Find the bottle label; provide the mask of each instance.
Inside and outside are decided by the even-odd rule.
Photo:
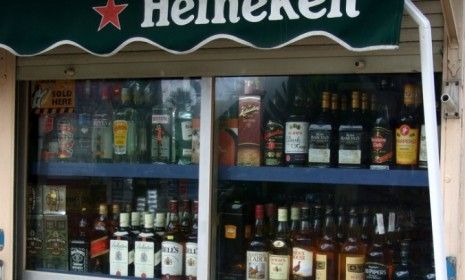
[[[154,255],[154,246],[155,248],[154,242],[135,241],[135,265],[134,269],[136,277],[147,278],[154,278],[154,268],[155,264]]]
[[[153,114],[152,117],[152,124],[169,124],[170,118],[170,116],[165,114],[166,115],[161,115]]]
[[[311,277],[313,274],[313,252],[301,248],[295,247],[293,249],[293,260],[292,264],[293,274],[294,275],[302,277]]]
[[[247,273],[247,278],[245,279],[268,279],[268,263],[269,261],[268,256],[268,252],[247,251],[247,265],[246,269],[247,269],[246,275]]]
[[[89,252],[87,248],[81,247],[71,247],[70,250],[70,270],[76,272],[88,272],[88,267],[89,261],[88,263]]]
[[[189,242],[186,243],[185,265],[185,275],[188,277],[197,277],[197,243]]]
[[[371,139],[371,163],[374,165],[390,165],[393,157],[393,138],[392,131],[388,129],[381,127],[374,127],[372,132]]]
[[[181,124],[181,132],[182,140],[185,141],[191,141],[192,139],[192,121],[190,120],[186,120],[188,121],[182,121]]]
[[[129,254],[128,249],[129,245],[127,240],[110,240],[110,275],[121,276],[128,276]]]
[[[362,126],[347,126],[341,125],[339,131],[339,164],[361,164],[362,135],[363,133]]]
[[[127,154],[127,149],[128,131],[129,125],[127,121],[123,120],[115,120],[113,123],[114,149],[114,153],[118,155],[123,155]]]
[[[413,165],[417,164],[417,160],[419,139],[419,130],[416,128],[412,128],[405,124],[396,129],[396,163],[402,165]]]
[[[162,275],[178,276],[182,276],[183,270],[183,248],[181,244],[175,242],[167,241],[162,241],[162,251],[161,255],[162,263]]]
[[[225,225],[225,238],[230,239],[236,239],[237,235],[237,227],[234,225]]]
[[[68,159],[72,158],[75,144],[74,140],[75,128],[71,121],[68,119],[64,119],[66,120],[61,120],[58,124],[58,132],[57,130],[58,138],[58,158],[63,159]]]
[[[316,280],[326,280],[327,272],[327,256],[323,254],[316,254],[316,263],[315,274]]]
[[[308,126],[309,126],[308,122],[286,122],[285,143],[285,154],[304,154],[308,152]]]
[[[282,125],[278,123],[270,121],[267,126],[264,136],[264,148],[265,166],[277,166],[281,164],[283,155],[283,143],[284,129]]]
[[[377,263],[367,262],[365,265],[365,280],[387,280],[387,266],[381,263]]]
[[[108,253],[109,250],[108,245],[108,237],[104,236],[91,242],[91,258],[94,258],[104,254]]]
[[[329,164],[330,162],[331,139],[331,135],[332,129],[331,125],[321,125],[311,124],[309,130],[309,139],[308,162],[311,163],[320,163]]]
[[[365,258],[363,257],[346,257],[346,280],[364,280],[364,266]]]
[[[289,278],[290,262],[290,256],[284,255],[274,255],[270,254],[269,259],[269,279],[272,280],[288,280]]]
[[[426,138],[425,125],[422,125],[421,128],[420,140],[420,144],[419,163],[420,167],[425,168],[427,167],[427,155]]]

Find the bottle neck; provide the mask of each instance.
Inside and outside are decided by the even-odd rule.
[[[265,235],[265,231],[264,222],[263,218],[257,218],[255,222],[255,237],[263,237]]]
[[[277,226],[277,230],[276,234],[281,235],[286,235],[288,232],[288,222],[286,221],[279,221]]]
[[[347,236],[349,240],[355,241],[359,240],[360,236],[360,229],[357,221],[357,217],[355,216],[351,216],[349,222],[349,226]]]
[[[334,219],[335,218],[331,215],[327,215],[325,221],[325,225],[323,231],[324,238],[331,239],[335,238],[336,234],[336,225]]]

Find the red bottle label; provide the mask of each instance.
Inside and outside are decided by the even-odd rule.
[[[108,237],[104,236],[91,242],[91,258],[94,258],[104,254],[108,253],[109,251]]]

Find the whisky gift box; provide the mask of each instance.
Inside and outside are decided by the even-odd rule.
[[[261,131],[262,125],[262,115],[261,96],[250,96],[239,96],[239,108],[238,131],[238,148],[237,165],[242,166],[260,166],[261,162],[261,143],[262,135]]]
[[[32,215],[39,215],[43,214],[43,186],[41,185],[28,185],[26,192],[27,202],[27,214]]]
[[[43,267],[43,260],[44,240],[43,215],[31,215],[27,217],[26,232],[26,268],[34,270],[34,269],[38,269]]]
[[[43,185],[43,215],[66,215],[66,185]]]
[[[44,215],[43,219],[44,227],[44,251],[43,260],[45,269],[68,270],[68,238],[67,215]]]

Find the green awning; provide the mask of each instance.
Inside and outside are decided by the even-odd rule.
[[[403,0],[43,0],[0,0],[0,46],[17,55],[36,55],[63,44],[75,45],[93,54],[107,56],[115,53],[131,42],[146,42],[173,53],[188,53],[215,39],[226,38],[257,48],[269,49],[281,47],[306,37],[320,35],[328,37],[350,50],[359,51],[396,48],[399,42],[400,26],[403,13]]]

